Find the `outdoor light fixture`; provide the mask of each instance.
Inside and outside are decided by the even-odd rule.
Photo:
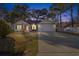
[[[36,25],[34,24],[32,24],[32,30],[36,30]]]

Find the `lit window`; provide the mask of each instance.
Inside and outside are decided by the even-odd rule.
[[[36,25],[34,24],[32,24],[32,30],[36,30]]]
[[[29,26],[26,26],[26,30],[29,31]]]
[[[22,28],[22,25],[17,25],[17,29],[19,32]]]

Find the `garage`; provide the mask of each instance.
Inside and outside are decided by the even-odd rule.
[[[55,31],[55,25],[51,23],[39,23],[38,26],[38,32],[50,32]]]

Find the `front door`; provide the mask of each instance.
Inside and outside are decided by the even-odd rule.
[[[36,30],[37,32],[38,26],[37,28],[37,24],[32,24],[31,26],[31,30],[35,32]]]

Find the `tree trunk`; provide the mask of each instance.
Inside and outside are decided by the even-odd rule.
[[[79,3],[78,5],[78,12],[77,10],[78,14],[77,19],[77,25],[79,22]]]
[[[73,10],[71,5],[71,26],[74,27],[73,15]]]
[[[60,13],[60,30],[62,30],[62,22],[61,15],[61,11]]]

